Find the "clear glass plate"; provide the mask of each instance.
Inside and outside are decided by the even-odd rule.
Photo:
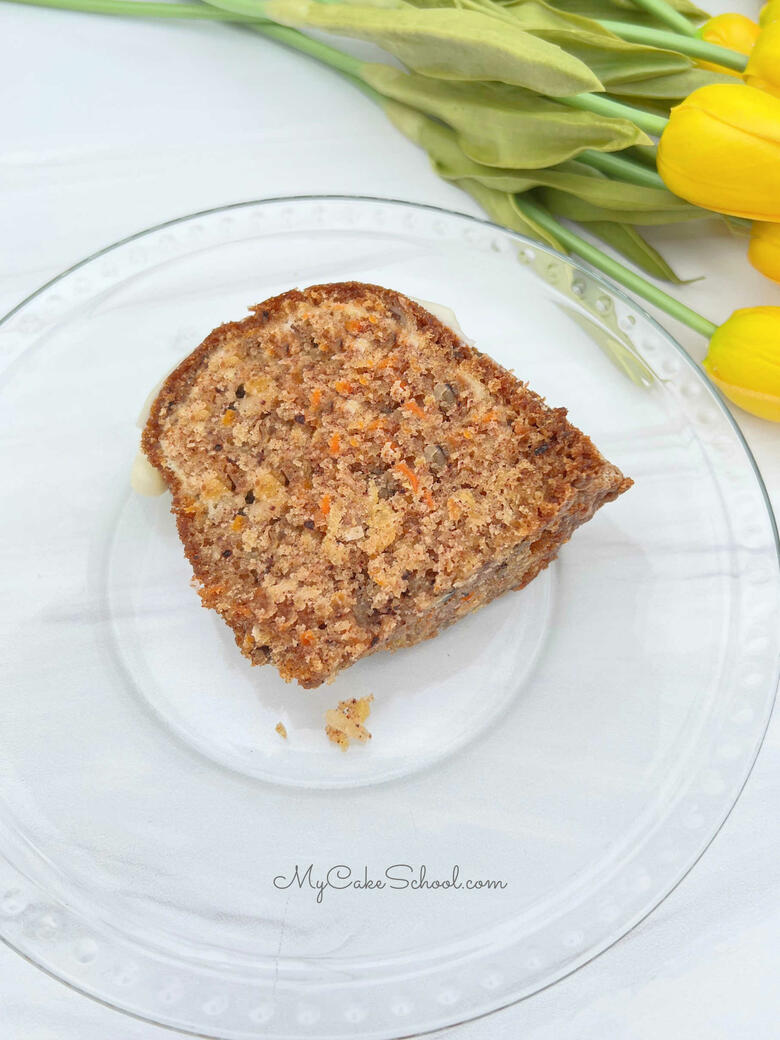
[[[366,199],[310,198],[255,202],[187,217],[121,242],[62,275],[14,311],[2,325],[3,693],[0,703],[0,936],[23,955],[85,994],[158,1023],[218,1038],[389,1038],[420,1033],[496,1009],[547,986],[602,951],[653,909],[701,855],[736,800],[762,740],[776,685],[779,591],[775,529],[767,501],[747,448],[718,396],[674,341],[615,287],[547,249],[467,216],[404,203]],[[200,608],[165,499],[140,499],[130,492],[127,475],[139,439],[135,419],[148,390],[213,327],[288,286],[343,279],[369,280],[454,307],[466,334],[569,414],[637,484],[577,533],[547,573],[425,645],[371,658],[316,693],[285,686],[271,669],[250,669],[217,616]],[[323,712],[345,696],[375,694],[371,744],[342,753],[323,736]]]

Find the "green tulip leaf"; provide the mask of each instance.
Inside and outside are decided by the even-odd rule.
[[[383,108],[386,115],[401,133],[416,144],[425,148],[424,140],[429,128],[439,128],[443,131],[453,132],[441,124],[429,118],[418,110],[405,104],[396,102],[388,99],[384,101]]]
[[[620,224],[612,222],[590,222],[583,225],[587,230],[606,243],[636,266],[655,278],[677,284],[689,284],[678,276],[660,253],[644,239],[637,229],[627,224]]]
[[[694,90],[702,86],[721,83],[732,84],[736,82],[735,77],[702,69],[693,68],[685,72],[616,84],[610,84],[610,92],[621,97],[625,102],[635,100],[643,105],[650,99],[656,99],[660,101],[673,102],[684,99]]]
[[[537,169],[554,165],[574,157],[584,150],[615,151],[636,144],[651,144],[650,139],[629,120],[605,116],[570,108],[516,87],[493,83],[459,83],[429,79],[384,65],[366,64],[361,67],[361,78],[381,94],[444,121],[456,131],[463,151],[476,162],[504,168]]]
[[[543,242],[564,253],[567,249],[547,231],[530,219],[521,214],[513,207],[511,194],[490,189],[474,180],[465,179],[456,183],[474,198],[494,223],[526,235]]]
[[[634,5],[631,0],[556,0],[556,6],[565,12],[597,20],[618,20],[651,27],[668,29],[668,25],[656,17]],[[711,15],[686,0],[668,0],[671,7],[696,23],[706,21]],[[509,0],[510,5],[518,2],[522,4],[523,0]],[[503,6],[502,0],[497,1]]]
[[[479,2],[485,13],[518,25],[525,30],[560,47],[585,62],[611,92],[614,86],[659,76],[682,74],[694,67],[690,57],[678,51],[625,41],[593,19],[564,11],[542,0],[519,0],[501,5],[489,0],[473,0]],[[417,5],[424,7],[446,5],[450,0],[413,0]]]
[[[511,193],[494,189],[465,175],[452,181],[472,196],[495,223],[545,242],[564,253],[564,248],[551,234],[513,208]],[[405,136],[428,151],[429,157],[435,166],[437,159],[442,159],[453,150],[459,151],[451,131],[408,106],[389,101],[384,105],[387,116]]]
[[[525,30],[560,47],[585,62],[608,89],[614,84],[661,75],[688,71],[693,65],[691,59],[680,52],[627,42],[603,27],[595,20],[561,11],[541,0],[521,0],[511,6],[505,6],[503,10],[511,12],[516,22]]]
[[[641,212],[689,210],[694,208],[665,189],[649,187],[610,178],[581,163],[574,161],[538,170],[503,169],[474,162],[461,149],[457,136],[451,129],[432,120],[427,120],[418,128],[416,140],[428,153],[435,170],[442,178],[455,181],[470,178],[498,191],[520,193],[539,187],[555,188],[597,206],[630,212]]]
[[[541,189],[541,200],[547,208],[558,216],[578,222],[607,222],[636,224],[649,226],[660,225],[707,218],[712,217],[713,213],[678,200],[678,204],[672,207],[659,209],[621,209],[614,207],[598,206],[554,188]]]
[[[564,96],[603,89],[598,78],[585,63],[555,45],[526,32],[522,28],[477,11],[444,8],[422,9],[406,6],[392,9],[341,3],[322,3],[310,0],[268,0],[257,4],[258,13],[284,25],[321,30],[372,42],[386,50],[412,69],[430,77],[468,81],[491,80],[512,84],[549,96]]]

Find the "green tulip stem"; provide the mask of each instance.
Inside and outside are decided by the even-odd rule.
[[[589,149],[576,156],[576,160],[615,178],[642,186],[660,189],[666,189],[665,183],[655,169],[616,154]]]
[[[730,49],[707,42],[697,37],[682,36],[677,33],[640,26],[618,21],[600,20],[600,25],[628,42],[642,44],[675,50],[694,58],[708,61],[739,72],[744,71],[748,60],[746,56]]]
[[[716,325],[654,285],[572,231],[557,220],[544,208],[521,194],[514,197],[514,203],[518,211],[547,231],[571,251],[626,288],[702,335],[709,340],[717,329]]]
[[[231,12],[254,16],[254,18],[261,20],[265,17],[265,0],[207,0],[211,5]]]
[[[360,79],[361,60],[295,30],[268,21],[254,14],[230,11],[199,3],[172,3],[155,0],[13,0],[13,2],[35,6],[80,11],[90,13],[155,18],[196,19],[249,24],[251,28],[285,45],[308,55],[351,77],[353,84],[377,101],[381,100],[380,95]]]
[[[13,2],[27,5],[92,13],[125,16],[235,22],[242,23],[264,21],[255,14],[251,15],[231,13],[202,3],[178,3],[156,2],[152,0],[13,0]]]
[[[381,99],[379,94],[361,79],[361,72],[363,61],[296,30],[270,22],[254,24],[251,28],[265,36],[276,40],[291,48],[308,55],[345,74],[365,93],[377,100]]]
[[[568,97],[554,98],[558,102],[573,108],[592,112],[604,116],[629,120],[649,134],[660,136],[668,123],[668,119],[625,104],[603,95],[590,93],[583,93]]]
[[[665,0],[633,0],[634,5],[652,15],[677,32],[691,37],[696,35],[696,31],[686,17],[676,10]]]

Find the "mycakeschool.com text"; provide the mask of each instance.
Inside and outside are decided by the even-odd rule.
[[[378,871],[370,871],[367,865],[356,868],[343,864],[333,865],[323,870],[310,863],[305,865],[296,864],[290,871],[277,875],[273,879],[273,886],[280,890],[299,890],[314,893],[317,903],[323,902],[326,891],[338,892],[350,889],[354,890],[377,891],[387,890],[412,892],[423,891],[490,891],[506,889],[509,883],[504,880],[466,877],[457,863],[442,875],[434,876],[425,864],[416,865],[397,863]]]

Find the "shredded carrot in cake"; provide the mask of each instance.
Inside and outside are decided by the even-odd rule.
[[[395,465],[395,470],[405,476],[409,482],[413,491],[416,492],[419,487],[419,482],[418,478],[412,469],[404,462],[400,462]]]
[[[403,408],[421,418],[425,418],[425,411],[413,400],[409,400],[404,403]]]

